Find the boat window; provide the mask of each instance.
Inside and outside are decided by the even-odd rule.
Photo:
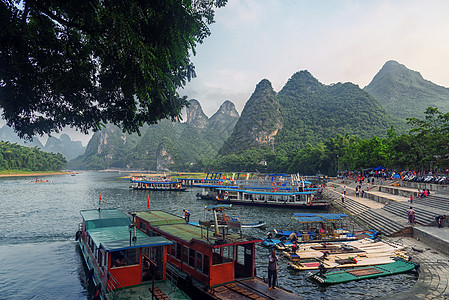
[[[97,261],[100,266],[102,266],[103,258],[103,254],[101,250],[99,248],[98,255],[98,259]]]
[[[189,256],[188,265],[192,267],[193,269],[195,266],[195,250],[191,249],[189,249]]]
[[[226,246],[228,247],[214,248],[213,251],[212,264],[215,265],[231,262],[232,262],[232,256],[233,258],[232,251],[233,246]]]
[[[203,254],[199,252],[197,252],[196,257],[196,270],[201,271],[199,272],[203,272]]]
[[[209,275],[209,256],[203,254],[199,252],[196,252],[196,270],[206,275]]]
[[[180,243],[176,243],[176,258],[179,260],[181,260],[181,249],[182,245]]]
[[[128,250],[124,250],[111,252],[111,268],[127,266],[134,265],[138,264],[139,254],[139,249],[126,249]]]
[[[139,222],[139,227],[142,231],[146,231],[147,227],[146,223],[142,222]]]
[[[189,253],[189,248],[185,246],[183,246],[182,261],[187,264],[188,263]]]
[[[205,275],[209,275],[209,256],[205,255],[203,257],[203,272]]]

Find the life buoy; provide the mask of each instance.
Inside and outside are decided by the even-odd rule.
[[[224,196],[228,196],[228,192],[226,190],[224,193]]]
[[[275,192],[276,189],[273,187],[271,188],[271,192]]]
[[[276,186],[276,182],[274,182],[273,181],[272,186]]]

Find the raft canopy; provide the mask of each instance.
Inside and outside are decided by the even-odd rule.
[[[294,217],[291,218],[294,219],[300,223],[314,223],[328,221],[339,221],[349,216],[345,214],[324,214],[304,213],[294,213]]]
[[[232,204],[222,204],[218,205],[209,205],[205,206],[205,210],[223,209],[227,209],[232,207]]]
[[[315,217],[313,216],[321,217],[323,220],[328,221],[338,221],[348,217],[348,215],[346,214],[341,214],[335,213],[337,214],[327,213],[323,214],[311,213],[293,213],[294,217]]]
[[[311,216],[307,217],[292,217],[299,223],[319,223],[324,221],[324,219],[320,217],[316,216]]]

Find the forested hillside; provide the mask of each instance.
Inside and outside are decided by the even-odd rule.
[[[17,144],[8,142],[0,141],[0,170],[12,170],[35,171],[58,171],[65,167],[66,163],[66,159],[59,153],[49,153],[42,151],[36,147],[33,148],[21,146]]]
[[[331,85],[323,85],[307,71],[302,71],[293,75],[277,96],[281,108],[284,126],[276,137],[278,147],[287,149],[302,148],[308,143],[315,144],[338,134],[343,135],[347,134],[355,135],[361,138],[367,138],[375,136],[386,136],[388,128],[393,125],[401,131],[404,124],[395,119],[380,105],[378,101],[354,84],[350,83],[339,83]]]
[[[392,60],[385,63],[381,70],[377,73],[369,85],[363,89],[374,96],[385,108],[389,113],[402,119],[411,118],[409,117],[419,118],[427,107],[431,106],[439,109],[443,112],[449,112],[449,89],[435,84],[429,81],[424,79],[420,73],[409,69],[405,66]]]
[[[157,124],[140,128],[142,135],[123,133],[117,126],[107,126],[101,131],[94,134],[86,149],[85,154],[70,162],[69,167],[75,169],[89,169],[126,168],[166,171],[171,170],[186,170],[201,160],[209,160],[215,158],[219,150],[232,131],[239,117],[234,105],[229,101],[225,101],[218,110],[210,119],[204,114],[198,101],[192,99],[186,113],[187,118],[185,123],[162,120]]]

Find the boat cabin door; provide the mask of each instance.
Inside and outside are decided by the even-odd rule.
[[[235,264],[234,268],[235,272],[235,279],[242,278],[248,278],[254,276],[253,272],[254,268],[254,244],[249,244],[245,245],[235,245]]]

